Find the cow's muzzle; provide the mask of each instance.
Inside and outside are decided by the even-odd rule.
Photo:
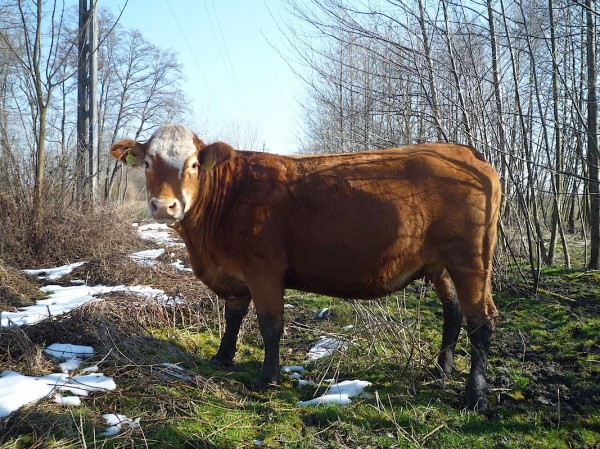
[[[178,199],[170,198],[151,198],[148,202],[148,216],[160,223],[172,224],[182,219],[184,214],[184,211],[180,201]]]

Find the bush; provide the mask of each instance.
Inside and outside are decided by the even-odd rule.
[[[35,239],[35,225],[32,208],[24,204],[19,204],[7,195],[0,191],[0,258],[7,264],[21,269],[57,265],[93,257],[100,257],[118,252],[129,251],[139,246],[139,238],[131,224],[131,212],[124,208],[108,204],[100,205],[88,210],[81,210],[72,202],[65,201],[64,195],[59,192],[46,192],[44,203],[42,233]]]

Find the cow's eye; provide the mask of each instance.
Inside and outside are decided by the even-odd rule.
[[[192,162],[191,169],[193,170],[197,170],[198,168],[198,163],[194,162],[193,164]]]
[[[145,169],[149,169],[150,165],[148,161],[146,161],[144,162],[145,166]]]

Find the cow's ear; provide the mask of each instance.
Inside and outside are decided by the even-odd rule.
[[[204,147],[198,154],[198,158],[202,168],[206,170],[210,170],[234,157],[235,151],[231,146],[221,142],[217,142]]]
[[[137,142],[132,139],[124,139],[117,142],[112,146],[110,151],[112,156],[119,160],[123,163],[128,165],[134,167],[140,164],[145,156],[146,148],[146,144]]]

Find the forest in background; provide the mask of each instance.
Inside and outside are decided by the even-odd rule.
[[[381,0],[375,1],[287,0],[289,19],[280,28],[298,59],[289,62],[306,84],[302,119],[304,152],[342,152],[398,146],[426,141],[450,141],[472,145],[484,153],[501,174],[505,195],[498,257],[516,267],[536,290],[541,268],[546,265],[598,268],[600,213],[598,173],[597,55],[598,7],[594,0],[487,0],[435,1]],[[0,225],[5,235],[18,229],[26,236],[35,236],[34,241],[0,245],[0,259],[9,260],[13,249],[25,244],[42,252],[46,233],[30,228],[38,207],[47,218],[66,208],[88,210],[91,205],[77,201],[78,184],[76,126],[77,14],[55,1],[25,2],[19,0],[0,3]],[[189,122],[190,113],[180,79],[181,67],[174,52],[158,48],[137,31],[124,29],[114,15],[100,8],[98,62],[99,197],[96,204],[120,203],[127,195],[127,172],[108,158],[107,148],[121,136],[146,138],[153,128],[167,122]],[[33,201],[36,187],[44,194],[39,206]]]

